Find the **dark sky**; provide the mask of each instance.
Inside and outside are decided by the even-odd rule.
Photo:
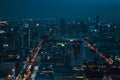
[[[98,14],[103,18],[108,19],[119,19],[120,17],[120,0],[0,0],[0,17],[22,17],[39,18],[68,18],[77,17],[84,18],[93,17]]]

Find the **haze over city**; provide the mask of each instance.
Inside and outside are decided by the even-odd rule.
[[[76,17],[78,18],[87,19],[89,17],[95,17],[98,13],[102,19],[107,19],[116,20],[120,19],[120,4],[120,0],[1,0],[0,4],[0,8],[1,12],[0,13],[0,17],[19,18],[25,17],[32,18],[72,18]]]

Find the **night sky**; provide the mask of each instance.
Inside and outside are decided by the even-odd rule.
[[[93,17],[97,15],[98,14],[104,19],[120,19],[120,0],[0,0],[0,17],[11,17],[15,18],[20,17],[39,18],[70,18],[75,17],[84,18]]]

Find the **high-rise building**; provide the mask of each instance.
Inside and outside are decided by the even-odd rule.
[[[82,64],[83,65],[86,53],[85,50],[86,49],[84,41],[75,41],[77,42],[73,43],[73,54],[71,54],[71,65],[74,66],[81,66],[82,68]]]
[[[100,29],[100,25],[99,27],[100,23],[100,16],[98,15],[97,14],[95,23],[96,29],[98,32]]]

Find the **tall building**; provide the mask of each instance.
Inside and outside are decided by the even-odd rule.
[[[96,30],[99,31],[100,29],[100,25],[99,27],[100,21],[100,16],[98,14],[96,17],[95,24]]]
[[[61,34],[63,37],[67,36],[65,37],[69,36],[70,32],[69,31],[69,26],[65,20],[63,19],[61,19],[60,22],[60,30],[61,28],[60,32],[61,30]]]
[[[71,65],[74,66],[80,66],[80,68],[83,64],[85,59],[86,54],[85,49],[86,49],[84,41],[75,41],[77,42],[73,43],[73,54],[71,54]]]

